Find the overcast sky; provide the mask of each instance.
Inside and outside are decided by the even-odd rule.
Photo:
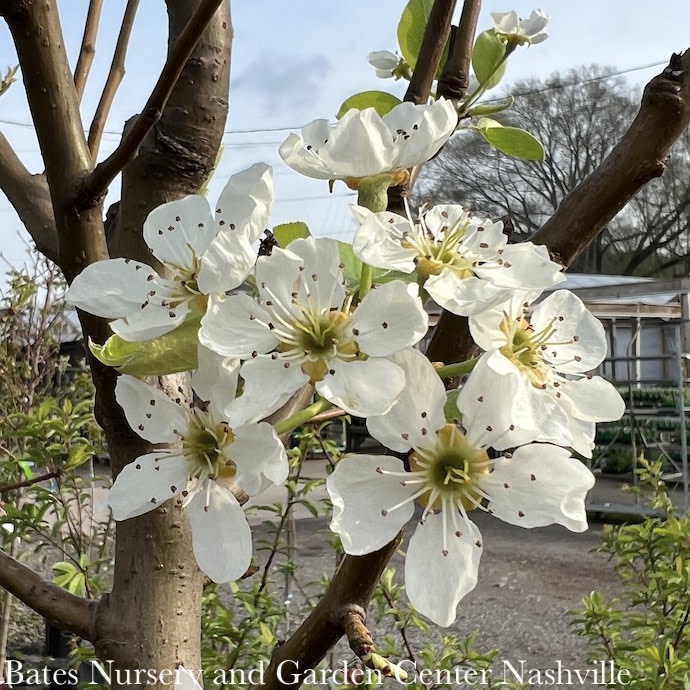
[[[326,183],[305,179],[282,164],[276,150],[287,134],[314,118],[333,118],[343,100],[355,92],[381,88],[402,96],[406,83],[376,79],[365,57],[371,50],[397,50],[396,28],[405,0],[350,0],[341,3],[318,0],[240,0],[233,5],[235,36],[232,60],[231,105],[225,138],[225,153],[210,188],[209,197],[215,198],[229,175],[260,160],[274,165],[277,203],[272,218],[273,224],[300,219],[307,220],[314,234],[349,239],[353,231],[348,208],[352,193],[340,183],[329,196]],[[543,77],[584,64],[598,63],[623,71],[636,91],[662,68],[635,69],[652,63],[666,63],[671,54],[690,48],[690,2],[686,0],[580,0],[576,3],[552,0],[541,5],[551,19],[546,43],[517,51],[511,58],[504,86],[526,77]],[[101,151],[102,158],[115,148],[124,121],[142,107],[163,63],[166,43],[166,20],[163,0],[142,0],[127,60],[127,72],[111,112]],[[20,80],[0,100],[0,127],[32,172],[41,172],[42,166]],[[126,0],[105,0],[95,59],[83,105],[83,119],[87,128],[106,76]],[[13,265],[23,261],[22,226],[0,191],[0,250]],[[88,0],[58,0],[71,63],[75,64]],[[520,0],[509,4],[485,2],[480,20],[480,30],[491,27],[490,12],[514,10],[526,17],[536,5]],[[0,68],[17,64],[11,38],[5,26],[0,26]],[[118,181],[111,186],[108,201],[119,198]]]

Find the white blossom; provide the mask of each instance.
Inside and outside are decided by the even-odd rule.
[[[504,447],[509,447],[516,438],[547,441],[571,447],[587,457],[591,457],[596,422],[620,419],[624,411],[624,402],[613,386],[601,377],[586,374],[601,364],[607,353],[607,343],[603,326],[586,308],[580,299],[568,290],[558,290],[530,309],[530,303],[537,296],[517,293],[509,302],[470,317],[470,331],[477,345],[485,351],[460,395],[472,399],[486,387],[514,386],[515,394],[502,396],[490,410],[481,403],[476,406],[477,420],[496,414],[496,406],[503,408],[515,427],[514,433],[507,436]]]
[[[115,520],[125,520],[149,512],[175,496],[181,496],[192,525],[194,554],[201,569],[216,583],[237,579],[245,573],[251,562],[252,544],[250,530],[242,508],[230,488],[234,482],[252,497],[272,485],[282,484],[289,474],[285,450],[272,427],[266,423],[253,424],[235,423],[233,417],[221,413],[217,407],[236,392],[239,361],[220,358],[200,347],[199,366],[192,379],[196,393],[204,401],[201,405],[191,402],[180,388],[174,401],[161,391],[132,376],[122,375],[116,384],[116,398],[133,430],[144,439],[154,444],[174,444],[168,448],[157,449],[136,459],[120,472],[110,492],[109,501]]]
[[[512,455],[490,460],[487,449],[503,432],[481,426],[463,417],[463,427],[446,423],[443,409],[446,397],[443,384],[425,357],[417,351],[409,350],[392,357],[406,372],[408,386],[388,414],[367,419],[368,432],[386,446],[399,452],[413,451],[409,458],[410,471],[405,470],[401,461],[391,456],[352,455],[342,458],[326,482],[334,510],[331,528],[340,535],[345,552],[355,555],[369,554],[388,544],[414,515],[416,503],[423,507],[421,518],[410,541],[405,560],[405,589],[413,607],[439,625],[448,626],[454,621],[457,604],[476,585],[483,544],[479,529],[469,518],[470,511],[480,508],[511,524],[529,528],[558,523],[577,533],[587,528],[584,498],[595,481],[591,472],[564,449],[549,444],[532,444],[518,448]]]
[[[280,155],[288,166],[309,177],[325,180],[343,180],[352,188],[358,188],[360,178],[389,174],[394,185],[407,178],[407,169],[427,161],[437,153],[453,132],[457,124],[457,116],[453,103],[442,98],[430,105],[417,105],[407,102],[399,104],[381,118],[372,107],[364,110],[350,109],[334,126],[324,119],[314,121],[304,127],[301,137],[291,133],[279,149]]]
[[[386,50],[382,50],[380,51],[375,51],[368,54],[367,59],[370,65],[372,65],[375,69],[376,76],[380,78],[394,78],[394,70],[398,67],[400,60],[398,56]]]
[[[539,44],[548,38],[548,34],[543,31],[546,27],[550,18],[540,8],[531,12],[529,19],[520,19],[515,11],[499,13],[491,13],[495,26],[494,31],[507,42],[520,45],[525,44]]]
[[[119,258],[97,262],[86,267],[74,280],[67,294],[67,301],[92,314],[114,320],[110,325],[113,332],[125,340],[138,341],[156,338],[176,328],[192,313],[200,315],[205,312],[208,294],[223,293],[240,285],[251,271],[256,259],[256,252],[252,247],[264,231],[273,202],[272,170],[262,163],[230,177],[216,204],[215,220],[206,198],[195,195],[164,204],[151,212],[144,224],[143,236],[152,254],[165,268],[164,277],[142,262]]]
[[[350,413],[362,416],[382,413],[389,409],[405,384],[403,371],[385,357],[415,344],[426,334],[428,323],[416,286],[394,281],[375,288],[355,308],[345,291],[337,241],[309,238],[293,241],[287,249],[274,249],[272,255],[258,258],[256,273],[259,302],[245,294],[212,299],[199,331],[200,343],[222,355],[247,359],[240,372],[245,382],[244,395],[236,402],[249,417],[252,403],[261,411],[277,409],[305,384],[311,381],[319,394]]]
[[[509,245],[501,223],[475,216],[459,205],[438,205],[422,213],[418,222],[390,212],[374,213],[361,206],[354,206],[353,211],[360,224],[353,242],[353,250],[361,260],[375,267],[409,273],[416,271],[425,289],[438,304],[448,311],[465,316],[477,313],[508,300],[516,289],[544,289],[564,280],[560,265],[550,260],[547,248],[528,242]]]

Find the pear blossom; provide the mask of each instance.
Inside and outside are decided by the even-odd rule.
[[[457,603],[476,586],[483,543],[481,532],[468,516],[473,509],[483,509],[503,521],[527,528],[558,524],[578,533],[587,528],[584,500],[594,481],[592,473],[566,450],[553,445],[537,444],[523,445],[511,454],[491,460],[486,450],[504,433],[463,414],[463,427],[447,423],[443,412],[447,392],[427,359],[419,351],[408,350],[391,358],[406,370],[408,386],[388,414],[367,419],[369,433],[393,451],[411,452],[408,471],[397,457],[354,454],[341,459],[326,483],[334,508],[331,529],[339,534],[345,551],[356,556],[376,551],[391,541],[415,514],[415,503],[422,507],[421,517],[407,549],[405,564],[405,589],[413,608],[440,625],[448,626],[455,620]]]
[[[382,50],[380,51],[375,51],[368,54],[367,59],[370,65],[372,65],[375,69],[376,76],[380,78],[394,78],[394,70],[398,67],[400,60],[398,56],[386,50]]]
[[[200,568],[215,582],[235,580],[245,573],[251,562],[252,544],[250,529],[242,508],[231,490],[231,484],[235,483],[251,497],[274,485],[282,484],[288,476],[288,465],[285,451],[272,426],[266,423],[252,424],[236,423],[232,415],[223,414],[217,407],[236,393],[239,361],[219,357],[200,347],[198,370],[193,374],[192,383],[197,394],[204,402],[197,404],[188,399],[180,387],[174,401],[161,391],[128,374],[119,377],[116,387],[116,398],[133,430],[144,439],[154,444],[174,444],[173,447],[157,449],[138,458],[126,466],[117,477],[109,495],[109,503],[115,520],[125,520],[149,512],[174,497],[181,496],[191,522],[194,553]]]
[[[353,206],[353,212],[360,224],[353,241],[353,251],[362,261],[376,267],[409,273],[416,271],[420,282],[435,301],[444,309],[463,316],[479,313],[510,298],[515,289],[541,289],[552,286],[564,280],[560,265],[550,260],[547,248],[527,242],[510,246],[503,231],[503,223],[476,217],[459,205],[439,205],[421,213],[418,222],[390,212],[374,213],[361,206]]]
[[[548,38],[548,34],[543,31],[546,27],[550,18],[540,8],[531,12],[529,19],[520,19],[515,11],[491,13],[495,26],[494,30],[497,35],[510,44],[517,45],[541,43]]]
[[[67,293],[67,301],[92,314],[113,320],[110,325],[114,333],[128,341],[141,341],[158,337],[176,328],[189,316],[204,314],[209,293],[223,293],[240,285],[252,269],[258,253],[251,247],[263,233],[273,202],[272,170],[264,164],[257,164],[230,177],[216,205],[215,221],[207,200],[200,195],[191,195],[162,205],[152,211],[144,222],[143,235],[151,253],[164,267],[166,275],[161,275],[144,263],[124,258],[109,259],[89,265],[76,277]]]
[[[386,357],[417,343],[427,332],[428,320],[415,286],[396,280],[374,288],[355,308],[346,294],[337,241],[311,238],[292,241],[287,249],[274,249],[272,255],[258,258],[256,270],[259,301],[245,294],[212,298],[199,330],[199,342],[221,355],[246,359],[241,371],[245,384],[243,396],[236,401],[246,415],[253,405],[263,412],[276,410],[304,385],[310,382],[315,385],[317,393],[350,413],[362,416],[381,414],[390,408],[405,384],[403,371]]]
[[[352,189],[358,189],[362,178],[384,175],[390,178],[390,184],[400,184],[408,178],[407,169],[426,161],[436,154],[454,131],[458,120],[454,106],[449,100],[441,99],[430,105],[417,105],[407,102],[397,105],[382,117],[372,107],[364,110],[350,109],[334,126],[324,119],[314,121],[302,128],[302,136],[290,134],[278,151],[288,166],[308,177],[325,180],[344,180]]]
[[[511,396],[502,396],[489,411],[481,402],[477,407],[478,418],[496,414],[496,404],[504,409],[514,425],[514,433],[507,435],[504,447],[509,447],[515,439],[547,441],[571,447],[586,457],[591,457],[596,422],[618,420],[624,412],[624,401],[611,383],[600,377],[586,375],[604,360],[607,350],[607,343],[603,326],[588,310],[578,297],[566,290],[557,290],[531,309],[530,304],[538,294],[518,293],[508,302],[470,317],[469,325],[473,340],[486,352],[481,356],[462,392],[469,397],[480,395],[483,388],[513,386],[516,392]]]

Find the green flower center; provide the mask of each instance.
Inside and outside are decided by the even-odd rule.
[[[224,422],[217,422],[205,411],[199,408],[193,408],[188,430],[182,438],[182,453],[190,465],[190,476],[195,477],[207,475],[213,479],[221,477],[230,478],[235,475],[235,466],[224,451],[234,440],[235,436],[230,427]]]
[[[467,511],[476,508],[481,501],[482,494],[478,487],[482,476],[490,472],[490,461],[485,450],[468,444],[465,436],[455,424],[446,424],[437,434],[436,445],[430,450],[415,450],[410,457],[410,467],[413,473],[420,473],[424,479],[423,485],[427,490],[416,499],[419,504],[428,510],[440,510],[445,504],[462,505]]]

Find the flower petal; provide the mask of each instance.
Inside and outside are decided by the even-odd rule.
[[[161,390],[148,385],[135,377],[127,375],[123,375],[118,378],[115,391],[116,399],[123,410],[130,426],[140,437],[152,443],[177,443],[181,438],[174,433],[176,429],[181,433],[186,430],[188,422],[187,415],[184,408],[174,402]]]
[[[192,374],[192,387],[202,401],[211,403],[212,407],[222,416],[225,409],[235,398],[237,388],[240,364],[240,359],[222,356],[199,344],[198,349],[198,368]]]
[[[414,248],[406,247],[402,244],[405,234],[412,231],[412,227],[407,219],[396,214],[387,212],[374,213],[362,206],[351,206],[353,213],[360,226],[355,235],[353,242],[353,250],[356,256],[364,262],[378,268],[401,271],[407,273],[411,273],[415,267],[414,259],[417,253]]]
[[[111,331],[125,340],[132,341],[142,341],[156,338],[169,332],[183,323],[189,312],[189,302],[182,302],[173,309],[152,301],[147,303],[125,318],[110,322]]]
[[[441,515],[429,514],[423,523],[419,524],[409,543],[405,563],[405,587],[409,601],[417,611],[439,625],[446,627],[453,623],[456,617],[456,608],[461,599],[476,587],[478,576],[478,569],[483,547],[479,529],[469,520],[461,522],[458,530],[451,518],[444,521]]]
[[[193,268],[195,259],[202,256],[215,236],[217,231],[208,202],[203,196],[191,195],[178,200],[166,203],[156,208],[148,215],[143,227],[144,240],[159,261],[183,268]]]
[[[455,314],[463,316],[470,316],[481,313],[490,308],[505,301],[508,295],[507,289],[496,286],[488,281],[472,276],[461,278],[451,269],[444,268],[440,274],[431,276],[426,280],[424,287],[438,304],[445,309]]]
[[[194,495],[187,508],[191,523],[194,555],[201,570],[214,582],[221,583],[238,579],[245,573],[251,563],[252,553],[252,545],[251,532],[242,508],[230,491],[220,486],[216,482],[208,480],[208,486],[204,487]]]
[[[371,435],[387,447],[395,451],[404,452],[413,447],[425,447],[434,433],[445,425],[444,407],[446,400],[446,393],[443,383],[430,363],[421,352],[409,348],[388,358],[403,370],[405,377],[405,386],[398,400],[386,414],[379,416],[370,416],[367,421],[367,427]]]
[[[141,456],[124,467],[117,477],[108,495],[108,503],[111,507],[114,519],[120,521],[139,516],[156,508],[166,501],[182,492],[187,487],[189,466],[186,460],[180,456],[171,456],[159,451]]]
[[[159,276],[149,265],[127,259],[119,258],[96,262],[86,267],[80,274],[76,276],[66,294],[66,301],[91,314],[112,319],[125,317],[140,310],[145,301],[150,290],[150,282]]]
[[[232,428],[235,438],[227,451],[237,468],[236,481],[248,495],[253,496],[268,488],[269,484],[280,485],[287,479],[289,469],[285,449],[271,425],[267,423],[260,423]]]
[[[625,412],[625,403],[622,397],[611,383],[600,377],[596,376],[591,378],[585,378],[578,380],[566,381],[560,388],[561,395],[571,404],[570,410],[571,414],[579,419],[592,422],[613,421],[620,419]]]
[[[299,390],[309,381],[309,376],[303,373],[300,367],[292,364],[285,368],[283,360],[267,357],[258,357],[247,361],[242,365],[241,374],[244,381],[244,389],[242,395],[229,403],[224,412],[226,418],[232,427],[263,419],[280,408]]]
[[[260,353],[268,352],[275,348],[279,341],[270,328],[271,318],[264,308],[246,294],[239,294],[224,298],[211,295],[206,315],[202,318],[199,333],[199,343],[223,356],[246,358],[252,357],[253,352]]]
[[[571,456],[568,450],[548,444],[532,444],[518,448],[511,459],[503,459],[496,462],[492,473],[482,478],[481,487],[490,497],[488,508],[493,515],[510,524],[531,528],[554,524],[560,524],[575,532],[581,532],[587,529],[585,505],[586,494],[594,485],[594,477],[584,464]]]
[[[385,356],[416,344],[424,337],[428,328],[428,318],[419,295],[419,287],[415,284],[407,284],[401,281],[391,281],[375,288],[366,295],[355,311],[351,326],[353,334],[362,352],[370,356]]]
[[[382,474],[378,470],[389,472],[405,472],[401,461],[390,456],[350,455],[341,459],[327,481],[327,487],[333,506],[333,515],[330,526],[331,530],[339,534],[345,552],[354,555],[362,555],[378,550],[393,539],[414,514],[414,500],[408,500],[414,492],[414,486],[402,486],[400,477]],[[390,510],[401,503],[404,504]]]
[[[383,414],[389,410],[405,386],[405,375],[400,367],[385,359],[371,358],[364,361],[345,362],[341,360],[333,360],[329,363],[330,369],[323,379],[315,384],[316,390],[320,395],[351,414],[362,417]]]

